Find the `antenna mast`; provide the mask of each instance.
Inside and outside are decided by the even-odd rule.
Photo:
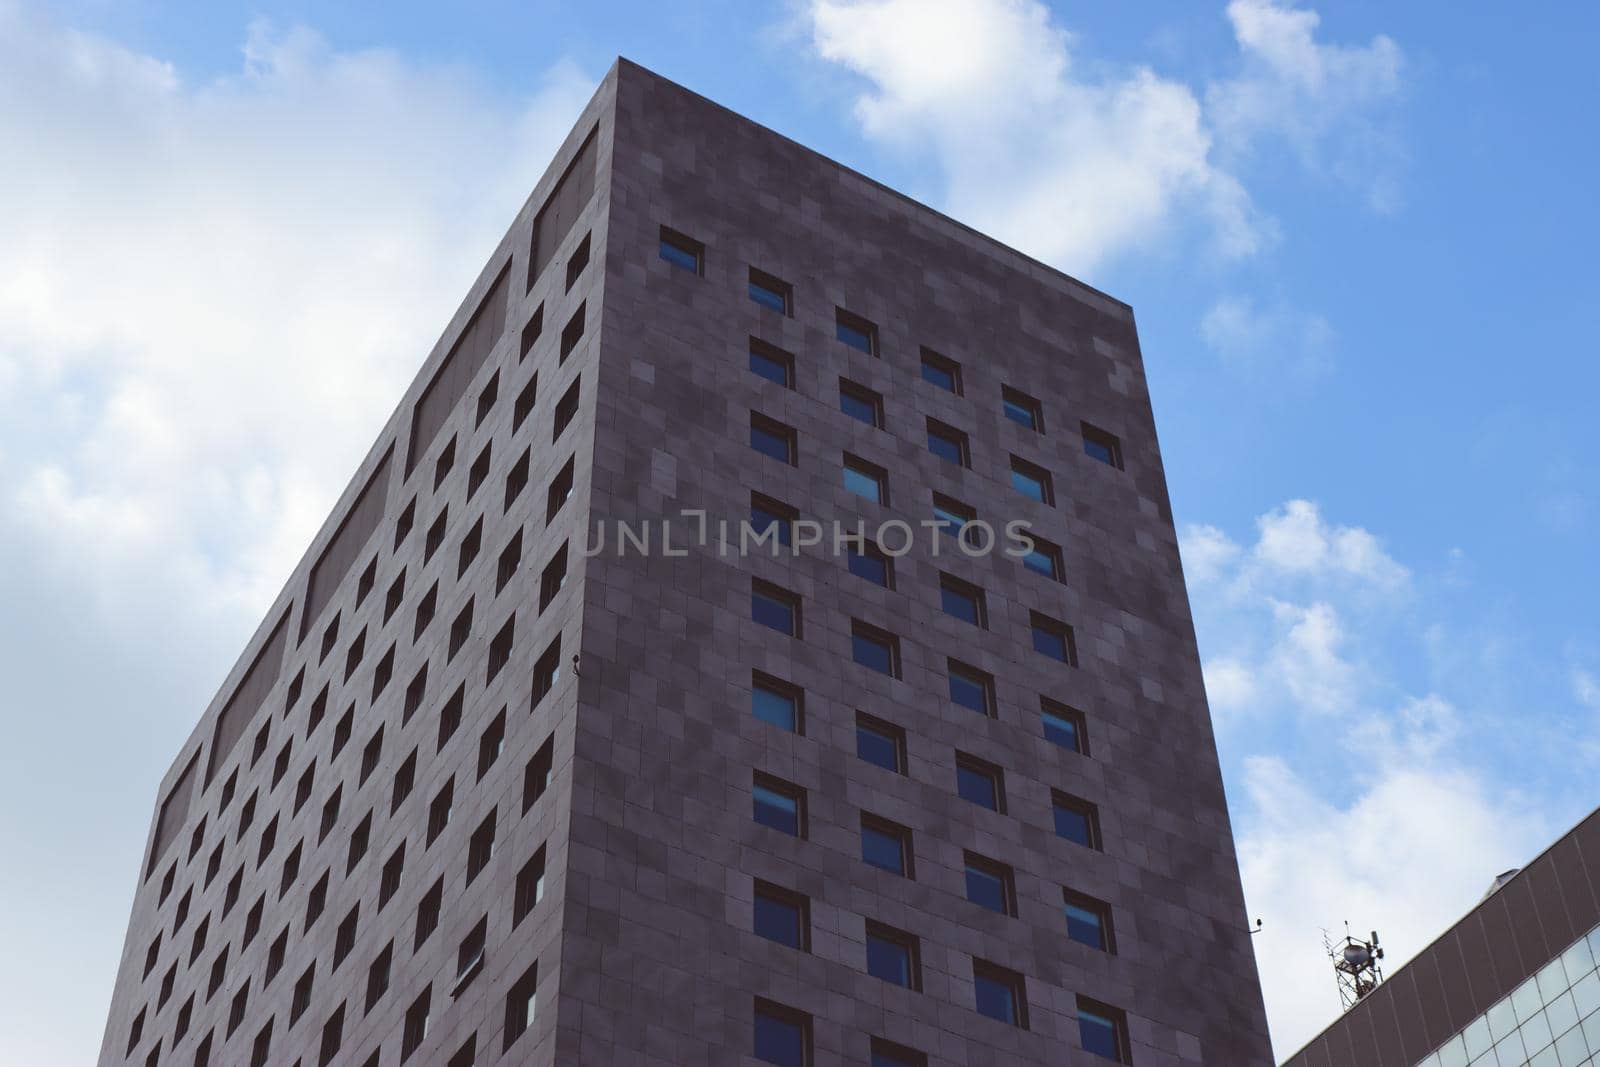
[[[1343,1008],[1347,1010],[1373,991],[1383,979],[1380,963],[1384,955],[1376,930],[1371,932],[1370,940],[1364,941],[1351,936],[1347,920],[1346,933],[1341,942],[1336,942],[1323,930],[1325,948],[1334,968]]]

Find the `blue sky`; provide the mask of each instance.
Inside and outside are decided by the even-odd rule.
[[[52,1065],[93,1059],[157,781],[594,84],[619,52],[1122,297],[1137,309],[1245,874],[1275,1041],[1285,1055],[1338,1009],[1320,950],[1321,927],[1379,927],[1397,963],[1469,907],[1499,870],[1521,864],[1600,800],[1600,627],[1595,614],[1597,307],[1593,43],[1600,11],[1577,3],[1513,12],[1438,3],[1046,5],[1029,0],[814,0],[787,4],[391,5],[382,13],[317,4],[0,3],[0,403],[0,660],[9,743],[0,752],[0,1062]]]

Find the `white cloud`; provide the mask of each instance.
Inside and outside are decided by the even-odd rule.
[[[1234,369],[1244,372],[1270,370],[1274,372],[1289,371],[1301,378],[1314,378],[1330,368],[1335,337],[1331,324],[1320,314],[1301,312],[1282,304],[1268,308],[1260,307],[1255,299],[1247,296],[1230,296],[1217,301],[1202,318],[1199,329],[1202,339]]]
[[[1264,567],[1282,574],[1348,578],[1381,589],[1396,589],[1408,580],[1410,572],[1386,553],[1375,536],[1363,528],[1329,524],[1322,517],[1316,503],[1297,498],[1257,519],[1259,539],[1253,553],[1254,559]]]

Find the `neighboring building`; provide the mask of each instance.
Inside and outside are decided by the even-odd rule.
[[[163,783],[100,1063],[328,1065],[835,1063],[970,1065],[1094,1063],[1268,1065],[1270,1050],[1215,747],[1131,309],[631,64],[619,61],[595,95]],[[793,556],[686,544],[693,524],[679,520],[670,547],[616,554],[616,525],[676,515],[686,508],[804,542],[803,520],[904,520],[916,541],[835,555],[831,536]],[[962,548],[1011,519],[1029,520],[1040,540],[1026,559]]]
[[[1598,809],[1523,869],[1498,876],[1482,902],[1288,1060],[1283,1067],[1470,1067],[1596,1067],[1600,1062],[1600,824]]]

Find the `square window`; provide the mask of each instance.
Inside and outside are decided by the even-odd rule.
[[[580,396],[580,381],[576,379],[558,401],[553,413],[552,432],[552,442],[558,439],[577,414]]]
[[[1053,488],[1049,472],[1012,455],[1010,477],[1013,488],[1027,497],[1048,506],[1053,504]]]
[[[913,1049],[898,1045],[880,1038],[873,1038],[871,1042],[871,1050],[870,1067],[927,1067],[927,1060],[924,1054]]]
[[[941,607],[945,613],[977,627],[987,628],[987,620],[985,596],[982,589],[948,574],[940,574]]]
[[[804,896],[758,880],[754,888],[753,931],[759,936],[802,951],[809,951],[808,901]]]
[[[803,708],[803,694],[799,689],[759,672],[753,672],[752,685],[752,713],[757,719],[784,730],[797,733],[802,732]]]
[[[759,453],[792,466],[796,464],[797,450],[796,434],[792,428],[752,411],[750,418],[750,446]]]
[[[805,834],[805,813],[804,792],[798,787],[764,775],[756,774],[753,780],[753,818],[757,823],[790,835],[804,838]]]
[[[992,676],[973,667],[951,659],[947,663],[949,696],[954,703],[987,716],[994,717],[996,706],[994,681]]]
[[[1057,835],[1082,846],[1101,850],[1100,828],[1097,808],[1090,802],[1059,792],[1053,792],[1053,813],[1054,825]]]
[[[861,539],[852,539],[847,548],[847,565],[850,573],[882,587],[893,589],[893,569],[892,560],[876,545]]]
[[[1079,995],[1076,1000],[1078,1015],[1080,1043],[1085,1051],[1118,1063],[1131,1063],[1129,1038],[1125,1013],[1119,1010]]]
[[[590,259],[590,235],[587,233],[575,249],[567,264],[565,283],[566,291],[571,289],[586,267]]]
[[[870,763],[895,773],[905,774],[907,766],[904,731],[897,726],[859,712],[856,717],[856,737],[858,757]]]
[[[749,370],[760,377],[791,390],[794,386],[794,358],[791,354],[752,337],[749,344]]]
[[[1072,940],[1103,952],[1115,953],[1110,906],[1104,902],[1083,894],[1063,889],[1064,914],[1068,936]]]
[[[1022,557],[1023,565],[1028,569],[1058,582],[1063,580],[1063,567],[1061,549],[1054,544],[1030,532],[1026,535],[1032,544]]]
[[[1007,866],[969,852],[965,856],[965,881],[968,900],[996,913],[1014,917],[1017,913],[1013,873]]]
[[[933,497],[933,507],[934,519],[938,524],[940,533],[960,539],[964,537],[967,525],[976,520],[976,513],[974,509],[954,499],[935,493]]]
[[[1039,402],[1034,398],[1013,388],[1007,386],[1002,388],[1002,407],[1005,417],[1018,424],[1040,433],[1043,432],[1042,414]]]
[[[900,671],[898,639],[892,635],[863,623],[852,621],[852,656],[855,663],[898,679]]]
[[[1119,437],[1084,422],[1081,427],[1085,453],[1092,458],[1115,468],[1123,470],[1123,456]]]
[[[844,487],[850,492],[884,506],[888,503],[887,474],[883,469],[846,453],[843,459],[842,475]]]
[[[563,588],[567,579],[568,556],[568,545],[564,542],[541,574],[539,609],[541,613],[546,610]]]
[[[965,433],[953,427],[929,418],[927,422],[927,442],[929,451],[942,460],[961,467],[970,467],[968,438]]]
[[[836,336],[838,340],[871,356],[879,355],[878,332],[876,325],[860,316],[840,308],[836,312]]]
[[[925,347],[921,351],[921,378],[939,388],[958,395],[962,394],[961,371],[959,364]]]
[[[757,1060],[783,1067],[811,1067],[812,1059],[811,1022],[810,1016],[768,1001],[757,999],[754,1007],[753,1055]]]
[[[795,638],[801,637],[801,599],[792,592],[759,580],[752,580],[752,619],[759,624]]]
[[[759,494],[752,493],[750,526],[756,540],[756,544],[771,543],[769,539],[775,535],[776,546],[792,546],[793,525],[798,518],[798,512],[787,505]]]
[[[558,352],[558,365],[564,363],[580,342],[584,335],[586,323],[586,302],[580,304],[571,317],[561,334]]]
[[[962,753],[956,753],[956,764],[958,795],[968,801],[1001,814],[1005,812],[1005,801],[1002,770],[997,766]]]
[[[673,266],[697,275],[704,275],[704,246],[699,242],[663,225],[660,230],[659,257]]]
[[[984,961],[973,960],[976,1007],[979,1013],[1010,1025],[1027,1029],[1026,1005],[1023,979],[1020,974]]]
[[[863,813],[861,820],[862,858],[868,864],[908,878],[914,877],[913,870],[912,835],[909,828]]]
[[[793,316],[793,289],[790,284],[752,267],[749,272],[748,294],[751,300],[766,308],[787,316]]]
[[[1085,717],[1081,711],[1041,698],[1041,717],[1045,739],[1059,746],[1084,755],[1088,754]]]
[[[840,410],[850,417],[867,425],[880,429],[884,428],[884,409],[882,396],[877,392],[857,383],[841,378],[839,382],[839,402]]]
[[[547,494],[547,524],[551,523],[573,491],[575,472],[575,456],[570,458],[553,480]]]
[[[1074,636],[1071,627],[1034,611],[1031,615],[1032,642],[1034,650],[1063,663],[1077,667],[1077,658]]]
[[[921,990],[917,939],[909,934],[869,921],[866,926],[866,954],[867,972],[874,977],[911,990]]]

